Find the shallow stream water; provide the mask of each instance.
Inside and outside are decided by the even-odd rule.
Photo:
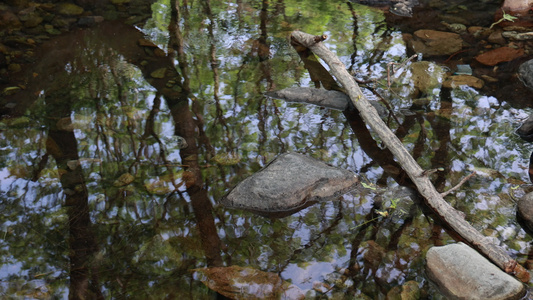
[[[528,56],[490,68],[475,63],[473,58],[484,42],[470,41],[469,51],[443,57],[418,58],[430,62],[426,75],[437,83],[431,89],[415,93],[409,58],[403,35],[421,29],[447,30],[441,22],[489,27],[499,6],[498,1],[420,1],[411,18],[389,14],[386,10],[337,1],[179,1],[177,10],[166,0],[148,5],[131,0],[100,7],[84,7],[84,12],[59,13],[58,4],[34,3],[0,4],[0,12],[10,11],[21,23],[2,21],[7,25],[0,36],[2,79],[0,134],[0,295],[13,299],[76,298],[81,292],[91,299],[172,299],[179,296],[194,299],[214,299],[223,287],[207,287],[205,267],[248,267],[274,276],[256,284],[275,285],[279,277],[310,298],[339,299],[383,299],[414,283],[421,299],[444,299],[425,274],[424,257],[428,248],[460,241],[460,237],[441,223],[424,204],[393,207],[402,196],[397,171],[379,150],[385,148],[375,134],[372,142],[353,131],[342,112],[315,106],[272,99],[263,93],[292,86],[315,86],[287,37],[293,29],[328,37],[324,44],[336,53],[358,80],[367,82],[365,93],[371,101],[387,100],[393,112],[383,117],[424,169],[444,168],[431,177],[439,191],[448,190],[474,171],[478,173],[445,200],[464,213],[469,222],[527,267],[531,238],[515,220],[516,199],[531,190],[528,174],[531,145],[513,133],[533,108],[528,92],[515,75],[517,68]],[[354,172],[364,184],[335,201],[317,204],[285,218],[267,218],[244,211],[222,207],[217,201],[234,186],[280,154],[289,151],[301,153]],[[473,66],[474,75],[491,73],[493,80],[480,89],[464,86],[441,88],[444,74],[464,64]],[[406,65],[387,82],[387,65],[394,62]],[[261,298],[264,291],[243,283],[240,289]],[[222,284],[221,273],[214,272],[212,282]]]

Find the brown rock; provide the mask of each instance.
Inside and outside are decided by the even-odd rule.
[[[484,83],[484,81],[476,77],[469,75],[455,75],[453,76],[449,76],[443,83],[443,87],[447,88],[451,88],[463,85],[466,85],[475,88],[479,89],[483,87]]]
[[[484,28],[480,26],[469,26],[467,30],[470,34],[474,34],[482,30]]]
[[[485,82],[494,83],[498,82],[498,79],[490,76],[488,75],[481,75],[481,77]]]
[[[506,39],[502,36],[502,31],[495,31],[491,33],[487,39],[490,43],[503,45],[507,43]]]
[[[2,10],[1,12],[0,10],[0,27],[19,27],[22,25],[19,19],[15,14],[11,12],[6,10]]]
[[[413,38],[408,40],[408,45],[415,53],[421,53],[425,56],[433,56],[450,55],[462,49],[463,45],[463,41],[459,34],[432,30],[419,30],[414,33]]]
[[[468,27],[467,31],[475,37],[478,38],[488,38],[486,37],[490,34],[490,30],[487,28],[479,26],[470,26],[472,27]]]
[[[476,60],[484,65],[493,66],[499,63],[511,61],[515,59],[524,55],[524,49],[515,49],[508,47],[501,47],[496,49],[486,52],[475,57]]]
[[[43,18],[39,16],[35,15],[32,15],[28,20],[24,22],[24,26],[28,28],[32,28],[37,26],[43,22]]]

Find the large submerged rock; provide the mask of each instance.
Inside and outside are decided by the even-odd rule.
[[[359,180],[354,173],[346,170],[331,166],[325,163],[301,154],[293,153],[286,153],[279,156],[258,172],[247,178],[240,183],[221,199],[221,203],[228,207],[244,209],[268,216],[275,217],[281,217],[289,215],[320,201],[332,200],[353,188]]]
[[[459,243],[438,247],[433,247],[429,249],[426,255],[427,265],[427,269],[430,279],[436,283],[441,291],[451,299],[481,299],[485,300],[506,299],[519,299],[525,294],[525,288],[518,280],[507,274],[491,263],[476,251],[463,243]]]

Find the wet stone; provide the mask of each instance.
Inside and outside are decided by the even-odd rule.
[[[266,96],[277,99],[286,100],[287,102],[302,103],[307,103],[331,109],[334,109],[343,111],[349,109],[354,106],[349,96],[344,93],[339,91],[302,87],[292,87],[276,91],[272,91],[265,93]],[[384,118],[388,115],[388,110],[377,101],[370,101],[370,104],[374,106],[380,116]]]
[[[533,232],[533,192],[532,192],[525,195],[519,200],[517,208],[517,216],[520,222],[525,229],[530,232]]]
[[[58,13],[63,15],[72,16],[80,15],[83,13],[84,9],[81,7],[77,5],[70,3],[59,3],[56,8]]]
[[[472,26],[467,28],[468,33],[472,34],[474,37],[478,38],[483,39],[488,37],[490,33],[490,29],[479,26]]]
[[[260,214],[273,217],[280,217],[289,215],[320,201],[332,200],[353,188],[358,181],[354,173],[346,170],[331,166],[325,163],[301,154],[293,153],[286,153],[279,156],[258,172],[242,181],[225,196],[220,201],[224,206],[248,210]]]
[[[449,76],[443,83],[443,87],[448,88],[452,88],[464,85],[475,88],[480,89],[484,86],[484,81],[476,77],[469,75],[455,75],[453,76]]]
[[[516,132],[522,139],[529,142],[533,142],[533,114],[531,114],[522,124],[518,129]]]
[[[529,40],[533,39],[533,32],[522,32],[522,33],[514,31],[505,31],[507,32],[503,32],[502,35],[505,38],[507,38],[515,40]]]
[[[506,39],[503,37],[502,32],[503,31],[495,31],[491,33],[488,38],[488,41],[493,44],[498,44],[503,45],[507,43]]]
[[[18,17],[13,13],[7,10],[0,10],[0,27],[9,27],[16,28],[21,26],[21,23]]]
[[[425,61],[420,61],[418,62],[414,62],[411,64],[412,80],[414,87],[418,90],[423,93],[430,93],[434,89],[440,87],[440,82],[442,82],[442,77],[444,76],[444,72],[443,68],[436,64],[431,62]]]
[[[415,32],[413,36],[408,38],[407,41],[408,47],[412,49],[416,53],[422,53],[424,57],[435,56],[450,55],[461,50],[463,46],[463,41],[459,34],[448,32],[423,29]]]
[[[18,64],[14,64],[16,63],[8,65],[8,70],[13,73],[15,73],[21,71],[22,67]]]
[[[165,77],[166,72],[166,68],[161,68],[156,70],[152,72],[151,72],[150,76],[154,78],[161,79]]]
[[[504,272],[490,262],[476,251],[465,244],[460,242],[460,243],[448,245],[440,247],[433,247],[429,249],[426,255],[427,267],[429,278],[436,283],[442,293],[446,294],[451,299],[484,299],[489,300],[502,299],[519,299],[525,294],[525,288],[519,281]]]
[[[319,89],[300,87],[293,87],[289,88],[286,88],[282,90],[269,92],[265,93],[265,95],[273,98],[287,100],[290,102],[304,102],[328,108],[340,110],[344,110],[348,108],[350,100],[348,96],[342,92],[331,90]]]
[[[529,88],[533,89],[533,60],[528,60],[520,65],[518,72],[519,78],[523,84]]]
[[[37,26],[43,22],[43,18],[39,16],[35,15],[33,15],[24,22],[24,26],[28,28],[32,28]]]

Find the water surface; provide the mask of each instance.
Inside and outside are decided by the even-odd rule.
[[[401,197],[399,171],[374,133],[375,142],[351,127],[343,112],[267,98],[264,92],[295,86],[315,86],[294,49],[287,38],[292,30],[328,35],[326,45],[335,52],[359,81],[367,81],[389,103],[393,113],[383,117],[424,169],[445,168],[432,177],[440,192],[451,188],[475,170],[478,174],[445,200],[464,213],[472,225],[504,248],[523,265],[526,261],[531,237],[518,224],[515,217],[516,199],[527,191],[529,146],[513,133],[528,115],[530,103],[516,101],[528,95],[514,76],[504,76],[480,90],[468,87],[440,88],[443,78],[431,70],[440,66],[452,73],[455,65],[472,63],[471,51],[453,57],[421,58],[432,63],[427,75],[439,83],[433,89],[414,96],[411,72],[399,72],[389,88],[386,78],[388,62],[402,63],[410,56],[401,35],[423,28],[443,29],[435,15],[447,20],[475,11],[469,25],[490,26],[499,4],[468,5],[460,1],[444,6],[438,0],[415,9],[413,18],[399,17],[374,8],[337,1],[179,1],[177,8],[165,0],[150,5],[135,2],[97,7],[84,7],[84,14],[61,15],[54,5],[0,6],[23,21],[3,31],[5,66],[19,64],[2,73],[2,119],[0,125],[1,295],[15,299],[40,299],[69,297],[148,299],[176,298],[209,299],[217,295],[202,282],[201,268],[240,266],[274,274],[298,287],[308,298],[382,299],[409,283],[418,286],[421,298],[442,299],[424,272],[424,254],[430,247],[460,241],[460,237],[441,223],[423,204],[391,208]],[[334,202],[320,203],[283,219],[272,219],[221,206],[217,201],[239,182],[260,169],[279,154],[291,150],[355,172],[365,184]],[[502,72],[514,73],[518,65],[514,61],[500,66]],[[32,28],[25,23],[36,15],[44,20]],[[102,16],[87,26],[79,20],[86,16]],[[369,90],[364,91],[373,102],[380,99]],[[501,91],[517,88],[512,98]],[[382,216],[387,209],[393,216]]]

